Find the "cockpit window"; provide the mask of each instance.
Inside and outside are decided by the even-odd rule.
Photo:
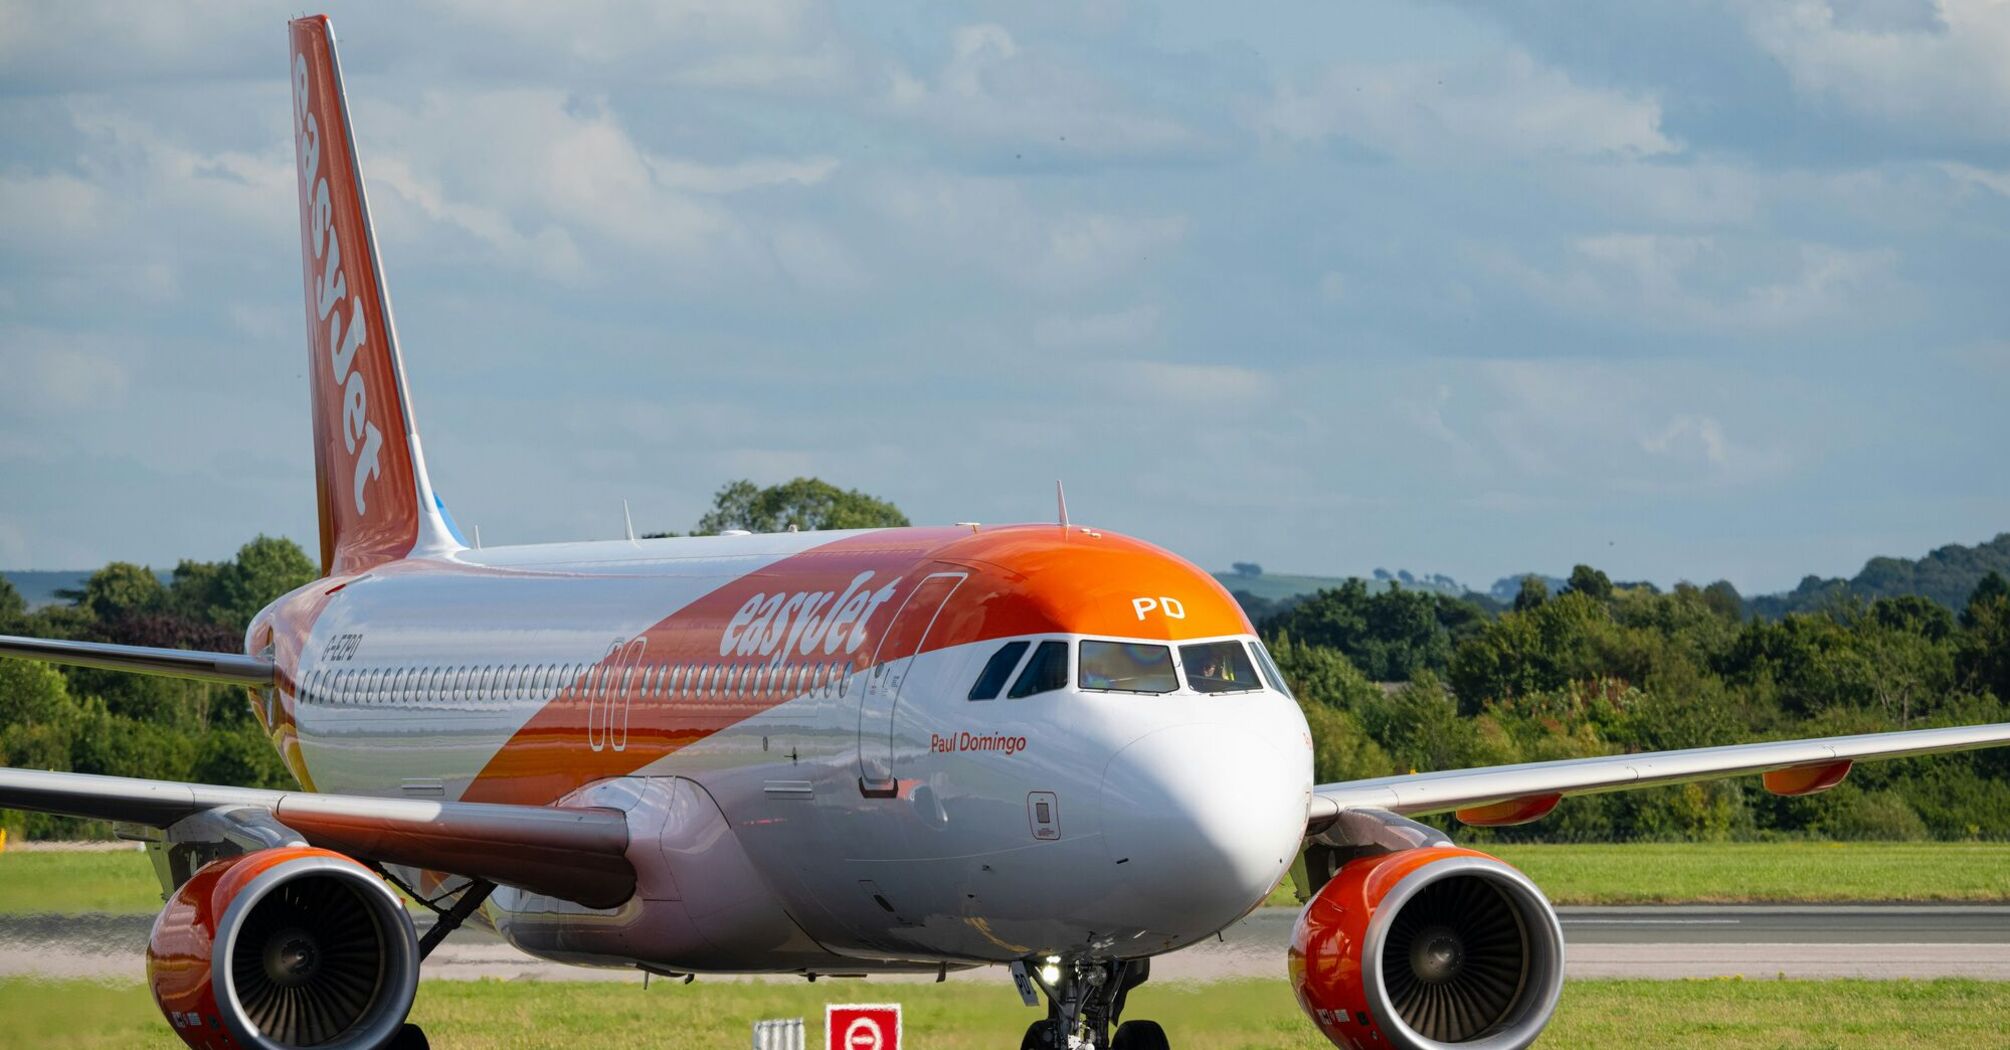
[[[1023,641],[1014,641],[1000,648],[987,662],[968,695],[969,700],[990,700],[996,697],[1030,643]]]
[[[1295,699],[1284,676],[1264,646],[1259,642],[1250,642],[1249,646],[1256,656],[1265,677],[1272,689],[1294,699]]]
[[[1156,644],[1086,640],[1081,643],[1079,681],[1083,689],[1159,694],[1175,691],[1178,685],[1168,646]]]
[[[1067,678],[1068,644],[1060,641],[1043,641],[1037,648],[1007,694],[1009,698],[1016,699],[1067,687]]]
[[[1197,692],[1207,694],[1255,690],[1262,688],[1262,683],[1245,647],[1241,642],[1232,640],[1184,645],[1180,647],[1180,658],[1189,686]]]

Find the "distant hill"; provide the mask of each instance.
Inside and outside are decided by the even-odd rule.
[[[1350,577],[1339,577],[1232,571],[1213,573],[1214,577],[1231,593],[1241,592],[1268,602],[1277,602],[1341,586]],[[1447,576],[1418,577],[1404,570],[1394,573],[1378,568],[1374,576],[1364,581],[1371,594],[1399,584],[1407,590],[1432,591],[1456,597],[1467,594],[1467,588]]]
[[[1865,600],[1914,594],[1926,596],[1956,611],[1963,608],[1978,582],[1992,570],[2010,576],[2010,533],[2001,533],[1990,541],[1970,547],[1952,543],[1917,559],[1873,557],[1856,576],[1848,579],[1807,576],[1789,593],[1751,597],[1746,602],[1748,611],[1767,618],[1777,618],[1789,612],[1802,612],[1820,609],[1827,603],[1850,595]]]
[[[1745,598],[1746,612],[1774,620],[1790,612],[1817,611],[1832,601],[1851,595],[1864,601],[1913,594],[1926,596],[1956,611],[1964,607],[1976,584],[1992,570],[2010,577],[2010,532],[1976,546],[1946,545],[1918,559],[1872,557],[1857,575],[1849,579],[1806,576],[1793,591]],[[1297,598],[1344,584],[1346,577],[1267,573],[1254,563],[1239,563],[1233,571],[1213,574],[1230,592],[1245,596],[1252,616],[1268,615]],[[1372,593],[1399,584],[1405,588],[1468,598],[1493,609],[1512,605],[1525,574],[1501,577],[1486,592],[1475,592],[1447,576],[1378,570],[1365,582]],[[1565,588],[1566,579],[1536,572],[1553,595]],[[1648,586],[1653,584],[1616,583],[1621,587]]]

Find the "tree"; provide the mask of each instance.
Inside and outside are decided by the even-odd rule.
[[[736,529],[754,532],[780,532],[792,526],[805,531],[898,527],[910,525],[909,519],[893,504],[856,490],[842,490],[820,479],[799,477],[783,484],[762,488],[745,479],[728,483],[715,495],[714,508],[699,520],[693,534],[710,535]]]
[[[1325,588],[1264,621],[1266,637],[1287,636],[1300,643],[1337,649],[1372,681],[1407,681],[1422,671],[1444,669],[1456,642],[1481,631],[1489,619],[1485,611],[1467,601],[1436,593],[1407,589],[1395,584],[1378,593],[1370,594],[1365,581],[1353,577],[1337,588]]]
[[[2010,599],[2010,581],[2000,572],[1992,570],[1978,582],[1965,604],[1961,622],[1964,627],[1975,627],[1977,610],[1986,607],[1999,600]],[[4,597],[0,597],[0,608],[4,608]]]
[[[1234,562],[1231,567],[1234,575],[1245,577],[1259,577],[1264,574],[1260,564],[1251,562]]]
[[[1575,565],[1570,575],[1566,593],[1575,593],[1584,594],[1598,601],[1606,601],[1612,599],[1614,587],[1606,573],[1583,564]]]
[[[1979,585],[1976,594],[1963,614],[1964,629],[1956,646],[1955,663],[1957,676],[1969,689],[1989,692],[2000,701],[2010,701],[2010,592],[1985,594]]]
[[[1532,574],[1523,576],[1513,603],[1513,611],[1524,612],[1533,609],[1547,601],[1550,595],[1547,586],[1541,577]]]
[[[1702,593],[1708,606],[1719,615],[1729,620],[1736,621],[1742,619],[1744,611],[1744,602],[1736,587],[1726,580],[1719,580],[1704,588]]]
[[[1279,635],[1268,644],[1269,651],[1292,691],[1302,704],[1313,704],[1358,712],[1381,697],[1381,690],[1362,675],[1341,651],[1333,648],[1295,642],[1287,635]]]
[[[27,615],[27,608],[25,600],[11,582],[3,576],[0,576],[0,627],[11,628]]]
[[[246,720],[230,727],[218,729],[205,735],[195,753],[191,779],[202,783],[277,789],[292,789],[298,786],[257,724]]]
[[[241,634],[260,610],[279,597],[319,577],[318,566],[293,540],[260,535],[240,548],[234,560],[221,573],[215,589],[217,604],[211,607],[210,619]]]
[[[112,562],[91,575],[80,590],[60,592],[60,596],[71,598],[74,603],[87,610],[101,622],[113,622],[127,615],[155,611],[165,600],[167,594],[159,579],[150,568],[127,562]]]
[[[20,660],[0,660],[0,765],[22,768],[68,770],[74,736],[82,719],[62,674],[49,664]]]

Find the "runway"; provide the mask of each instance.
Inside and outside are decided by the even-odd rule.
[[[2010,906],[1926,905],[1766,906],[1669,906],[1561,909],[1569,977],[1926,978],[1955,976],[2010,981]],[[141,980],[150,915],[0,916],[0,976],[80,977]],[[1261,909],[1215,939],[1154,960],[1154,980],[1202,980],[1283,976],[1295,909]],[[635,971],[586,969],[544,962],[518,952],[484,929],[460,930],[426,962],[425,976],[438,979],[640,980]],[[951,975],[951,980],[1004,981],[1002,970],[987,968]]]

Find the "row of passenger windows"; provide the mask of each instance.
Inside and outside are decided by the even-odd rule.
[[[1156,643],[1085,640],[1078,645],[1077,683],[1082,690],[1164,695],[1184,688],[1202,694],[1256,691],[1265,687],[1290,695],[1281,673],[1260,643],[1231,640],[1186,644],[1175,647]],[[987,661],[967,697],[971,700],[996,699],[1008,680],[1013,684],[1003,695],[1015,699],[1068,687],[1070,643],[1056,640],[1040,642],[1028,658],[1028,641],[1007,642]]]
[[[571,686],[591,695],[615,695],[640,700],[702,699],[767,695],[845,696],[851,674],[845,661],[770,666],[755,666],[697,662],[619,666],[603,664],[515,665],[473,665],[391,668],[323,668],[310,672],[300,685],[301,702],[369,706],[480,707],[542,702]]]

